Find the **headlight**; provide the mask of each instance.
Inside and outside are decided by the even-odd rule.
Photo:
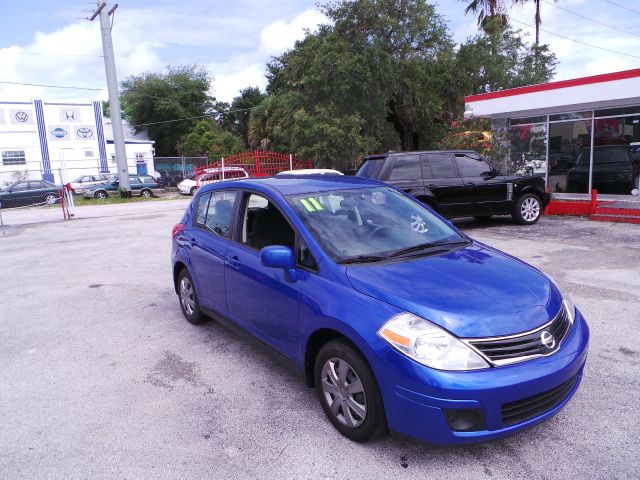
[[[570,323],[573,324],[576,316],[576,308],[569,295],[561,289],[554,277],[550,274],[542,272],[553,284],[559,292],[563,300],[563,307],[566,310]]]
[[[567,312],[568,318],[571,324],[573,324],[575,319],[576,313],[576,307],[568,297],[563,295],[563,306]]]
[[[471,370],[488,368],[489,364],[477,353],[464,343],[443,329],[422,318],[410,313],[404,313],[393,317],[389,320],[379,329],[378,334],[393,347],[414,360],[429,367],[442,370]]]

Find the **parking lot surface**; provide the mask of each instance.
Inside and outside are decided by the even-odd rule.
[[[340,436],[325,418],[312,389],[263,350],[212,321],[196,328],[183,319],[171,281],[170,230],[183,214],[184,200],[116,206],[109,216],[0,228],[0,478],[173,478],[384,479],[395,478],[456,479],[638,479],[640,439],[640,227],[632,225],[591,222],[578,218],[545,218],[532,227],[513,226],[506,218],[483,222],[464,220],[455,222],[470,236],[522,258],[551,274],[580,307],[591,327],[590,353],[582,386],[566,408],[549,421],[508,439],[473,446],[440,448],[389,436],[368,444],[355,444]]]

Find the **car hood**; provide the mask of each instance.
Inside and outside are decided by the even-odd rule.
[[[346,270],[347,277],[357,291],[418,315],[435,323],[460,337],[484,337],[508,335],[530,330],[543,325],[558,313],[562,300],[560,293],[550,280],[532,267],[508,255],[478,243],[472,243],[467,247],[434,256],[422,257],[402,262],[349,266]]]

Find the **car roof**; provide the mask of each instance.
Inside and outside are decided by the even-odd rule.
[[[365,160],[373,160],[384,159],[391,155],[405,155],[437,153],[472,153],[479,154],[476,151],[467,149],[450,149],[448,150],[431,150],[409,151],[391,151],[386,153],[372,154],[365,157]]]
[[[203,186],[201,192],[218,189],[238,188],[255,189],[274,192],[285,196],[302,194],[306,193],[357,188],[363,188],[375,186],[387,185],[381,182],[361,177],[357,177],[333,175],[321,175],[289,176],[255,178],[251,178],[227,181],[222,183],[210,184]]]

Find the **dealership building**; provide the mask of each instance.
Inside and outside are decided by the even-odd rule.
[[[36,99],[24,102],[18,101],[0,102],[0,184],[9,183],[19,178],[44,179],[55,183],[68,182],[79,176],[101,173],[117,173],[116,157],[110,120],[103,118],[102,105],[100,101],[77,103],[48,102]],[[155,174],[153,156],[153,141],[125,132],[125,140],[129,173]]]
[[[640,170],[640,69],[625,71],[473,95],[465,98],[465,117],[491,118],[494,131],[501,131],[507,134],[511,159],[524,172],[545,177],[549,190],[559,198],[585,198],[594,188],[599,194],[614,195],[622,200],[623,196],[638,195]]]

